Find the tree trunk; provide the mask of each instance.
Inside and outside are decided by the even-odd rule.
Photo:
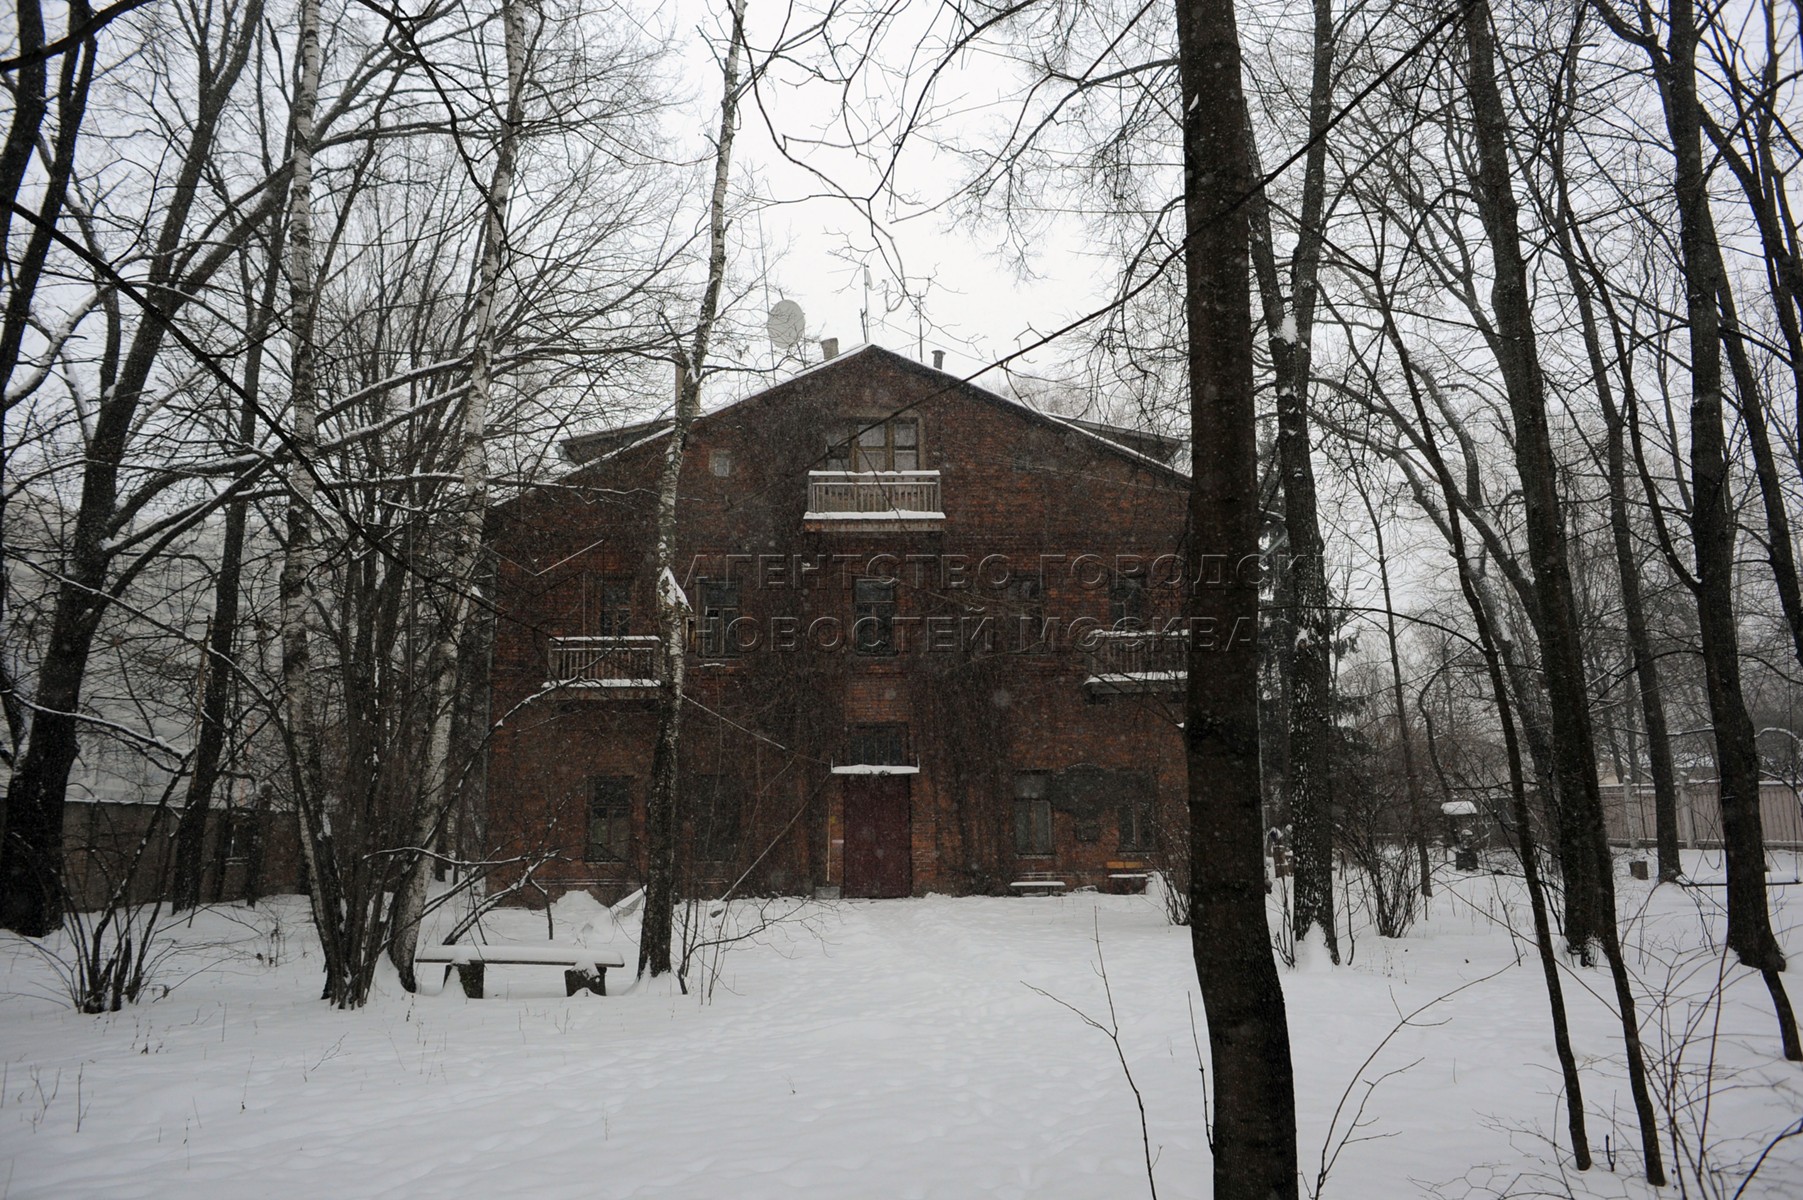
[[[1504,738],[1509,776],[1511,810],[1536,934],[1536,947],[1548,996],[1556,1051],[1566,1092],[1565,1101],[1575,1164],[1582,1171],[1593,1165],[1588,1143],[1581,1083],[1571,1042],[1544,884],[1540,877],[1538,853],[1522,764],[1521,748],[1505,682],[1503,642],[1497,635],[1490,602],[1484,596],[1464,539],[1453,477],[1443,461],[1435,457],[1434,468],[1446,505],[1445,533],[1456,565],[1461,591],[1474,620]],[[1403,376],[1421,420],[1426,420],[1426,407],[1421,401],[1410,354],[1386,301],[1383,309],[1384,333],[1402,362]]]
[[[671,972],[678,826],[677,800],[681,715],[688,609],[675,575],[679,483],[691,424],[699,410],[701,381],[724,280],[727,243],[727,193],[740,94],[739,66],[744,45],[743,19],[747,0],[730,0],[730,45],[722,65],[723,87],[709,213],[709,253],[707,278],[690,347],[679,346],[675,361],[679,374],[673,424],[659,483],[655,569],[656,608],[661,646],[657,729],[647,814],[648,871],[637,974],[656,976]]]
[[[1798,233],[1790,205],[1780,198],[1785,181],[1773,154],[1774,141],[1782,145],[1789,132],[1778,130],[1771,98],[1780,87],[1777,76],[1785,57],[1776,50],[1769,10],[1765,20],[1769,60],[1756,91],[1758,119],[1739,123],[1736,128],[1747,144],[1745,157],[1707,111],[1699,111],[1704,130],[1739,183],[1759,229],[1769,291],[1786,350],[1790,375],[1799,408],[1794,415],[1803,418],[1803,327],[1798,324],[1803,311],[1803,268],[1797,252]],[[1736,87],[1746,87],[1736,78]]]
[[[6,800],[7,828],[0,846],[0,925],[28,936],[44,936],[59,926],[62,918],[63,805],[70,771],[78,753],[81,694],[93,637],[114,595],[108,584],[119,520],[119,482],[144,394],[155,369],[169,324],[205,279],[177,274],[177,252],[225,105],[243,69],[261,23],[261,0],[252,0],[234,39],[228,39],[213,73],[202,78],[193,128],[157,234],[144,289],[154,310],[145,313],[114,379],[104,379],[86,448],[79,501],[35,691],[35,710],[25,751],[9,783]]]
[[[293,105],[293,150],[288,229],[291,357],[288,495],[285,515],[286,541],[279,587],[281,618],[281,663],[292,787],[300,826],[300,847],[310,882],[309,899],[322,950],[325,979],[322,997],[340,1007],[354,1007],[358,1000],[357,973],[347,925],[356,916],[346,911],[333,850],[312,681],[313,668],[309,622],[311,575],[315,567],[312,526],[317,492],[314,461],[318,452],[317,362],[315,342],[317,268],[314,242],[312,186],[316,112],[321,69],[320,0],[301,0],[298,16],[298,72]]]
[[[1643,598],[1640,561],[1634,553],[1628,503],[1625,413],[1615,400],[1595,312],[1595,301],[1579,259],[1595,270],[1578,223],[1573,218],[1563,165],[1563,132],[1554,142],[1558,206],[1551,219],[1577,304],[1583,337],[1606,430],[1605,466],[1608,482],[1611,532],[1626,629],[1648,745],[1648,759],[1654,786],[1657,873],[1661,881],[1676,880],[1682,873],[1677,826],[1677,786],[1664,703],[1664,691]],[[1614,326],[1612,307],[1605,290],[1600,294]],[[1624,350],[1617,338],[1618,355]]]
[[[1266,925],[1258,743],[1256,636],[1233,637],[1238,630],[1256,630],[1259,588],[1252,579],[1203,582],[1203,553],[1255,553],[1259,535],[1248,228],[1242,206],[1250,181],[1238,38],[1231,0],[1178,0],[1177,25],[1183,112],[1186,303],[1193,463],[1188,537],[1190,644],[1185,734],[1189,795],[1192,945],[1207,1022],[1214,1078],[1213,1193],[1216,1200],[1274,1200],[1298,1195],[1294,1082],[1284,1001]],[[1216,630],[1215,649],[1204,649],[1203,629]]]
[[[1592,1165],[1580,1078],[1571,1041],[1544,886],[1539,874],[1538,852],[1522,768],[1520,748],[1495,641],[1485,609],[1470,581],[1468,564],[1461,549],[1455,551],[1459,559],[1460,584],[1478,631],[1504,739],[1508,766],[1511,810],[1516,830],[1516,844],[1530,900],[1537,952],[1548,996],[1556,1052],[1564,1084],[1568,1131],[1577,1169],[1588,1170]]]
[[[0,251],[15,265],[11,268],[4,319],[0,326],[0,396],[8,409],[17,401],[9,392],[35,295],[73,172],[75,151],[89,93],[97,45],[91,37],[64,53],[58,88],[58,119],[55,143],[47,166],[44,193],[23,252],[15,258],[10,251],[11,204],[16,202],[37,132],[48,109],[43,92],[47,68],[43,61],[22,65],[13,89],[15,112],[0,159]],[[21,0],[18,9],[21,54],[34,55],[41,47],[43,31],[40,7],[35,0]],[[84,0],[74,0],[69,6],[70,29],[86,23],[90,11]]]
[[[1722,344],[1730,365],[1743,424],[1746,429],[1766,520],[1766,546],[1768,563],[1791,638],[1793,652],[1799,664],[1803,666],[1803,601],[1784,492],[1765,414],[1764,393],[1747,352],[1729,282],[1724,271],[1719,281]]]
[[[47,63],[39,54],[44,44],[45,28],[40,0],[18,0],[15,10],[19,57],[23,59],[10,88],[13,110],[5,141],[0,147],[0,251],[5,251],[10,260],[10,231],[13,205],[17,201],[38,142],[39,132],[49,108],[45,92],[48,78]],[[4,386],[11,365],[10,360],[0,359],[0,389]]]
[[[449,614],[432,658],[431,717],[424,776],[415,800],[415,837],[396,896],[390,957],[406,990],[418,990],[413,963],[430,880],[430,851],[457,800],[451,772],[452,737],[465,636],[475,604],[488,499],[487,416],[496,347],[495,310],[507,239],[507,210],[511,200],[524,97],[527,34],[517,0],[502,0],[507,89],[494,170],[486,195],[483,246],[475,304],[470,385],[464,406],[458,457],[462,501],[447,568]]]
[[[1696,16],[1691,0],[1672,0],[1669,14],[1670,44],[1664,59],[1663,99],[1675,160],[1674,195],[1678,209],[1691,349],[1691,428],[1692,530],[1700,635],[1716,750],[1726,863],[1728,922],[1726,941],[1742,963],[1763,972],[1772,991],[1787,1058],[1803,1058],[1795,1022],[1776,975],[1786,963],[1770,925],[1759,798],[1759,766],[1754,732],[1740,683],[1738,638],[1733,609],[1734,540],[1723,417],[1719,303],[1725,275],[1715,234],[1701,149],[1701,120],[1695,80]]]
[[[1495,51],[1488,0],[1473,0],[1462,16],[1478,166],[1472,184],[1491,251],[1494,279],[1492,298],[1497,335],[1492,342],[1513,416],[1516,461],[1522,487],[1526,530],[1539,601],[1542,662],[1553,719],[1553,741],[1560,793],[1559,811],[1572,859],[1566,863],[1567,939],[1580,951],[1598,941],[1610,966],[1624,1041],[1630,1086],[1638,1116],[1647,1180],[1656,1187],[1666,1182],[1657,1127],[1647,1086],[1634,1000],[1615,922],[1612,863],[1603,816],[1575,602],[1556,485],[1558,467],[1553,455],[1526,268],[1522,253],[1509,150],[1507,114],[1495,76]]]
[[[1382,522],[1367,490],[1361,485],[1360,490],[1371,521],[1384,605],[1386,643],[1391,665],[1392,697],[1404,770],[1404,778],[1417,860],[1419,893],[1425,901],[1433,896],[1432,871],[1428,842],[1429,816],[1412,743],[1400,659],[1398,629]]]
[[[179,912],[198,905],[203,884],[206,822],[219,776],[230,713],[230,698],[237,668],[234,658],[249,502],[235,500],[226,510],[207,655],[195,765],[175,839],[175,865],[171,895],[171,911]],[[274,259],[265,278],[263,295],[247,335],[248,357],[244,373],[244,394],[236,434],[238,448],[249,448],[255,440],[264,340],[273,318],[273,307],[280,278]]]
[[[1540,657],[1553,719],[1552,737],[1566,887],[1566,935],[1574,948],[1585,955],[1614,919],[1591,722],[1578,634],[1578,622],[1557,488],[1557,464],[1552,451],[1543,378],[1537,352],[1532,303],[1521,244],[1508,143],[1507,113],[1496,82],[1490,11],[1487,0],[1476,0],[1463,16],[1477,162],[1472,184],[1493,260],[1494,280],[1492,295],[1496,332],[1492,345],[1504,381],[1514,425],[1514,453],[1522,490],[1526,532],[1539,610]]]
[[[1332,0],[1314,0],[1313,59],[1302,198],[1286,303],[1278,270],[1268,204],[1260,187],[1247,203],[1251,251],[1269,340],[1276,399],[1278,465],[1284,491],[1284,514],[1294,609],[1288,630],[1292,638],[1288,802],[1294,857],[1293,935],[1299,945],[1313,928],[1320,928],[1332,961],[1339,961],[1333,882],[1334,827],[1331,783],[1335,730],[1330,693],[1333,635],[1308,419],[1308,391],[1326,186],[1326,126],[1331,114],[1333,49]],[[1248,133],[1248,174],[1257,178],[1257,158]]]

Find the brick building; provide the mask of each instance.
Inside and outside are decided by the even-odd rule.
[[[684,890],[840,891],[850,897],[999,892],[1026,878],[1055,878],[1070,886],[1125,886],[1182,841],[1184,782],[1180,716],[1186,642],[1162,631],[1181,608],[1175,565],[1184,529],[1187,479],[1169,464],[1178,446],[1155,436],[1049,417],[878,347],[861,347],[697,420],[680,485],[679,580],[693,612],[680,769]],[[490,677],[494,721],[488,769],[490,839],[502,854],[542,858],[533,899],[585,887],[607,901],[640,884],[654,729],[653,508],[669,425],[659,421],[571,440],[571,472],[497,509],[492,526],[500,612]]]

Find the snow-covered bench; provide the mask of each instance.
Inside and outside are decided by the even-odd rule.
[[[540,965],[565,967],[566,996],[585,988],[598,995],[606,995],[605,974],[609,967],[624,967],[624,958],[619,951],[575,946],[536,945],[512,945],[488,943],[422,946],[415,954],[415,964],[444,964],[446,982],[452,969],[456,970],[466,997],[479,999],[484,996],[485,965]]]
[[[1025,874],[1022,878],[1012,882],[1009,886],[1019,894],[1028,895],[1050,895],[1063,893],[1067,886],[1066,882],[1048,872],[1034,872]]]

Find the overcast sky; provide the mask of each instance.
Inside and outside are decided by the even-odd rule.
[[[905,155],[898,180],[912,202],[884,200],[878,215],[896,253],[886,258],[856,207],[842,200],[798,198],[822,193],[822,182],[785,160],[768,133],[766,119],[791,138],[844,135],[840,97],[826,86],[802,90],[786,80],[760,89],[761,108],[748,100],[734,153],[737,183],[752,183],[768,207],[742,218],[734,237],[742,275],[751,275],[760,243],[772,254],[768,297],[755,297],[760,312],[784,297],[803,306],[808,338],[836,337],[844,349],[866,340],[860,311],[868,310],[869,341],[930,361],[933,349],[946,352],[946,369],[966,375],[1096,306],[1095,271],[1083,254],[1080,230],[1055,227],[1032,263],[1033,277],[1023,280],[996,253],[997,234],[958,220],[949,206],[931,212],[927,206],[948,201],[960,169],[950,156],[936,152],[921,137]],[[1008,63],[975,55],[942,82],[939,94],[958,98],[973,138],[995,114],[995,101],[1016,82]],[[720,77],[700,31],[723,6],[691,0],[686,24],[677,24],[692,112],[716,121]],[[775,0],[751,0],[747,19],[754,45],[767,46],[788,6]],[[870,179],[849,156],[816,152],[810,157],[849,191],[867,190]],[[884,123],[894,107],[881,98],[856,104],[851,123]],[[885,43],[920,50],[916,34],[901,30]],[[913,5],[899,19],[918,20],[935,9]],[[1020,365],[1051,362],[1057,354],[1047,349]],[[1006,381],[994,371],[980,382],[1000,390]],[[807,348],[812,360],[820,353],[816,343]]]

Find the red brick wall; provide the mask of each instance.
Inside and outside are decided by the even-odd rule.
[[[1008,604],[991,589],[1003,560],[1014,574],[1044,575],[1043,615],[1057,622],[1109,620],[1109,580],[1116,565],[1130,574],[1180,547],[1186,490],[1179,476],[883,351],[865,350],[818,368],[699,422],[685,463],[680,543],[691,600],[701,576],[737,578],[747,627],[771,632],[780,617],[798,632],[796,649],[761,644],[726,662],[692,661],[684,730],[684,776],[731,774],[748,800],[740,841],[754,851],[775,844],[752,878],[758,888],[797,891],[836,882],[839,789],[826,764],[842,760],[846,724],[906,722],[921,772],[911,778],[913,891],[1001,890],[1023,870],[1053,870],[1073,884],[1106,883],[1109,872],[1147,856],[1122,851],[1114,816],[1087,821],[1055,812],[1053,856],[1019,862],[1013,851],[1013,773],[1088,767],[1145,773],[1166,820],[1181,822],[1184,768],[1176,702],[1142,694],[1091,702],[1082,688],[1089,666],[1077,651],[968,653],[958,648],[967,619],[986,613],[1000,622]],[[582,596],[602,577],[634,579],[634,632],[650,633],[651,494],[664,443],[659,438],[584,468],[497,511],[493,525],[501,612],[491,673],[496,730],[489,760],[490,827],[499,848],[514,854],[554,845],[569,859],[538,871],[548,888],[587,887],[609,896],[637,885],[643,865],[582,863],[587,780],[596,775],[632,776],[641,823],[654,719],[647,702],[593,689],[544,690],[549,636],[592,633]],[[871,419],[904,408],[920,420],[922,468],[940,471],[944,527],[915,533],[804,529],[808,468],[821,468],[828,430],[838,419]],[[823,617],[848,634],[853,618],[852,580],[863,570],[896,578],[898,654],[873,658],[814,644],[802,634]],[[1151,588],[1154,615],[1175,615],[1181,600],[1175,587]],[[731,457],[730,475],[711,472],[714,450]]]

